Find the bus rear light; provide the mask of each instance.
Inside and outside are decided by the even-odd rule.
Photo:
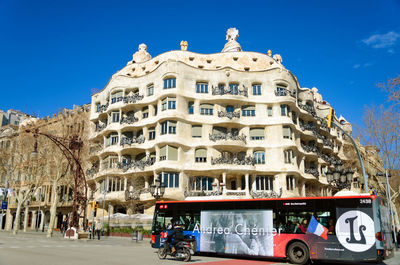
[[[167,209],[168,206],[166,205],[164,205],[164,209]]]
[[[382,241],[383,240],[382,233],[381,232],[377,232],[376,234],[376,238],[378,241]]]
[[[160,207],[158,208],[163,209],[164,207],[164,205],[160,205]]]
[[[152,235],[151,238],[152,243],[155,244],[155,235]]]

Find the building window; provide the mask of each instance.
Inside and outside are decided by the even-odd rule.
[[[250,128],[250,140],[264,140],[265,138],[265,132],[264,128]]]
[[[206,163],[207,161],[207,150],[202,148],[200,149],[196,149],[195,154],[195,162],[198,163]]]
[[[255,116],[255,106],[253,105],[249,105],[251,106],[246,106],[242,107],[242,116]]]
[[[155,139],[155,127],[151,127],[150,129],[149,127],[149,140],[151,140]]]
[[[158,108],[157,105],[152,106],[154,107],[154,116],[156,116],[158,112]]]
[[[273,108],[272,107],[268,107],[267,109],[268,115],[268,117],[272,117],[273,115]]]
[[[154,85],[152,84],[151,86],[150,84],[147,88],[147,92],[148,96],[150,96],[154,95]]]
[[[148,118],[149,114],[149,110],[148,107],[143,107],[142,111],[143,119]]]
[[[189,102],[188,105],[188,114],[194,114],[194,102]]]
[[[196,83],[196,93],[208,93],[208,84],[206,83]]]
[[[166,160],[170,160],[177,161],[178,159],[178,148],[173,146],[167,145],[166,145],[160,148],[160,161]]]
[[[164,79],[164,89],[176,88],[176,78],[166,78],[168,79]]]
[[[226,112],[228,112],[233,113],[234,111],[234,107],[230,105],[226,106]]]
[[[218,85],[218,91],[219,95],[224,95],[225,93],[225,84],[221,84],[223,83],[219,84]]]
[[[290,107],[287,105],[281,105],[281,116],[285,116],[290,117]]]
[[[261,95],[261,85],[257,84],[253,84],[252,86],[253,90],[253,95]]]
[[[173,172],[163,172],[159,174],[159,178],[160,178],[165,186],[169,188],[179,188],[179,173]]]
[[[254,163],[257,164],[265,164],[265,152],[263,151],[257,151],[255,152],[254,153]]]
[[[286,87],[282,86],[277,86],[276,89],[276,95],[279,96],[285,96],[287,95],[287,91]]]
[[[118,156],[108,156],[103,160],[103,164],[106,169],[116,168],[118,165]]]
[[[284,126],[282,127],[283,129],[283,138],[286,139],[292,139],[292,136],[293,132],[291,127],[289,126]]]
[[[114,123],[115,123],[120,121],[120,113],[119,111],[117,112],[112,112],[111,115],[111,122]]]
[[[212,186],[213,178],[204,176],[197,176],[192,179],[192,190],[195,191],[210,191],[212,190]]]
[[[297,124],[297,113],[294,111],[292,111],[292,120],[294,124]]]
[[[294,176],[290,175],[289,175],[287,176],[286,177],[286,186],[287,190],[294,191],[295,189],[295,180]]]
[[[229,83],[229,90],[230,88],[229,94],[234,95],[238,95],[239,91],[239,84],[235,83],[231,83],[230,85]]]
[[[118,144],[118,142],[119,138],[118,133],[112,133],[107,137],[106,142],[106,146],[109,146]]]
[[[203,115],[211,115],[212,117],[213,113],[213,105],[211,104],[201,104],[200,107],[200,114]]]
[[[200,125],[192,125],[192,137],[195,138],[201,138],[202,136],[202,126]]]
[[[289,149],[284,151],[284,162],[287,164],[294,164],[294,154],[293,150]]]
[[[161,135],[168,134],[176,134],[176,126],[177,122],[175,121],[167,120],[169,121],[162,122],[161,125]]]
[[[269,190],[273,190],[273,186],[274,178],[273,176],[257,176],[256,179],[256,190],[260,190],[264,191]]]
[[[162,99],[162,111],[169,109],[176,109],[176,98],[169,97]]]
[[[115,103],[123,100],[123,92],[121,91],[119,92],[117,92],[111,95],[111,104],[114,104]]]

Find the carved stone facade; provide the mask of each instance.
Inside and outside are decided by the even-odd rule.
[[[315,101],[313,90],[301,87],[296,77],[282,65],[282,56],[270,53],[244,52],[236,41],[239,32],[230,29],[227,35],[228,42],[222,53],[210,54],[199,54],[184,50],[170,51],[143,62],[129,64],[114,75],[104,89],[92,96],[90,141],[97,151],[92,153],[90,159],[93,166],[88,181],[98,188],[93,199],[98,200],[103,197],[119,212],[124,213],[134,205],[143,205],[145,213],[152,214],[154,199],[148,191],[149,186],[159,177],[167,187],[163,198],[169,200],[198,198],[202,196],[217,198],[240,198],[290,196],[316,196],[331,195],[335,192],[327,182],[325,172],[339,162],[344,163],[347,158],[343,153],[344,139],[340,130],[327,128],[325,119],[331,106],[320,98]],[[125,201],[125,192],[131,188],[139,194],[132,200]],[[135,103],[117,99],[129,95],[136,95]],[[129,116],[131,122],[122,122]]]

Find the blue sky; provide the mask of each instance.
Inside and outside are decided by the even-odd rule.
[[[149,52],[153,57],[166,51],[179,49],[180,40],[187,40],[189,44],[188,50],[200,53],[213,53],[221,51],[225,43],[225,32],[231,26],[240,30],[238,41],[245,51],[267,52],[268,48],[282,56],[284,65],[297,76],[302,87],[317,87],[325,99],[332,104],[338,114],[343,114],[351,123],[360,123],[364,106],[373,103],[378,104],[385,103],[385,97],[377,87],[377,83],[400,74],[400,1],[239,1],[115,1],[39,1],[0,0],[0,89],[1,93],[0,110],[15,109],[42,117],[72,106],[89,103],[92,88],[102,89],[114,73],[126,65],[141,43],[147,43]]]

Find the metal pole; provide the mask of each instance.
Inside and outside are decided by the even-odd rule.
[[[110,221],[110,210],[111,202],[109,202],[108,205],[108,236],[110,236],[110,228],[111,230]]]
[[[39,203],[38,209],[38,213],[36,221],[36,232],[38,232],[39,225],[38,220],[39,222],[39,213],[41,217],[42,216],[40,211],[41,197],[41,188],[39,188],[39,199],[38,203]]]
[[[365,192],[368,193],[369,193],[368,182],[368,175],[366,174],[362,158],[358,148],[354,140],[350,134],[349,134],[336,123],[332,121],[332,124],[336,126],[338,128],[348,137],[349,137],[357,153],[360,163],[364,180]]]
[[[104,196],[103,203],[103,209],[102,224],[102,230],[101,231],[103,235],[104,225],[104,218],[105,204],[105,200],[106,194],[104,190],[103,192]]]
[[[395,227],[393,215],[393,211],[391,197],[391,193],[389,183],[388,172],[387,168],[385,171],[387,184],[388,194],[389,198],[390,212],[392,224],[392,228],[395,242],[396,250],[397,251],[398,251],[397,238]]]

